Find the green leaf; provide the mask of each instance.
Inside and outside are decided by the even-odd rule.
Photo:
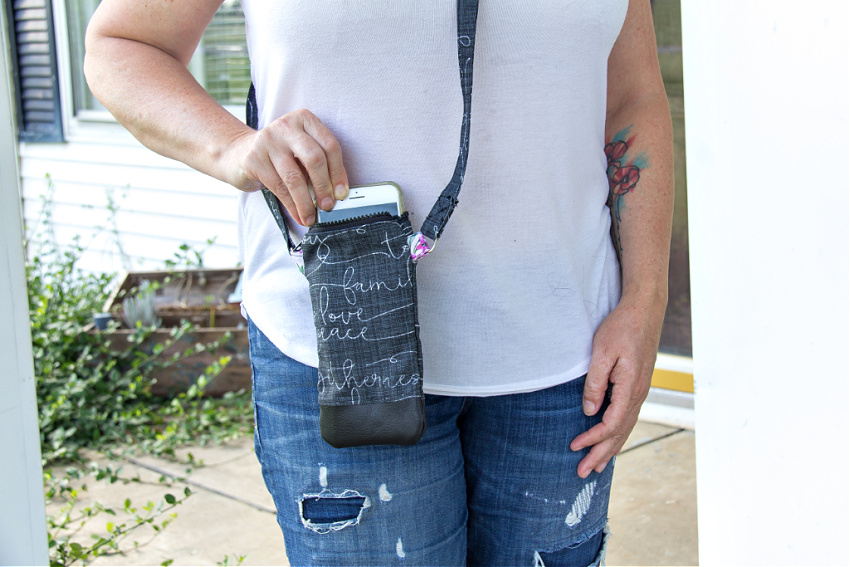
[[[172,505],[176,504],[176,498],[171,494],[165,494],[164,499],[168,504]]]

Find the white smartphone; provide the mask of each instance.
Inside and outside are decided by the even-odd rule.
[[[386,212],[399,217],[404,211],[403,198],[401,190],[397,184],[390,182],[382,182],[369,185],[351,186],[348,197],[344,200],[338,201],[330,212],[319,209],[317,219],[318,223],[336,222],[377,213]]]

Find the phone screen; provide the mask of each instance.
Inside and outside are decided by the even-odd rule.
[[[382,204],[368,205],[343,209],[336,209],[329,211],[319,210],[318,218],[318,222],[322,223],[327,222],[334,222],[373,214],[385,212],[398,216],[399,214],[397,203],[380,203]]]

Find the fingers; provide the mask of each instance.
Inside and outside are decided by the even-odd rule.
[[[612,424],[602,423],[598,424],[574,439],[570,448],[575,451],[590,447],[592,448],[579,464],[576,472],[581,478],[585,478],[593,471],[600,472],[604,470],[611,458],[618,454],[628,438],[628,435],[637,419],[630,423],[616,420],[612,418]],[[606,412],[606,417],[611,407]]]
[[[322,204],[327,198],[332,209],[334,200],[341,200],[346,198],[348,194],[349,184],[346,172],[343,163],[341,148],[336,138],[320,120],[305,110],[303,121],[304,131],[316,141],[323,151],[324,162],[320,165],[317,172],[327,180],[327,185],[319,185],[313,177],[313,186],[317,195],[316,202]],[[320,193],[323,199],[318,199]]]
[[[316,205],[325,210],[332,209],[337,199],[346,198],[348,191],[348,178],[344,167],[340,145],[328,128],[314,115],[306,110],[298,110],[285,115],[254,134],[251,144],[243,158],[245,174],[249,179],[248,187],[251,180],[257,180],[274,193],[296,221],[307,227],[315,222]],[[310,191],[311,186],[315,196],[315,203]]]
[[[603,416],[601,422],[579,435],[571,442],[570,449],[577,451],[601,443],[626,429],[629,431],[638,417],[630,414],[639,413],[639,404],[635,407],[631,398],[620,388],[615,387],[610,403]],[[634,416],[634,422],[629,422]]]
[[[269,157],[272,164],[272,171],[270,175],[273,186],[266,185],[275,193],[293,217],[303,225],[308,226],[315,222],[315,206],[308,187],[308,179],[293,155],[287,152],[275,152]]]
[[[591,446],[590,452],[579,463],[577,474],[584,479],[593,471],[602,472],[612,457],[620,451],[637,421],[644,394],[636,387],[636,380],[623,380],[625,369],[616,365],[610,372],[612,387],[611,400],[602,417],[602,421],[576,437],[569,447],[575,452]],[[609,383],[606,375],[605,384]]]
[[[618,444],[612,439],[594,446],[589,453],[579,464],[577,469],[577,473],[580,478],[586,478],[593,472],[602,473],[612,458],[617,454],[624,443]]]
[[[570,448],[575,451],[599,444],[616,435],[624,429],[630,430],[634,423],[628,423],[632,408],[629,399],[624,396],[618,396],[616,388],[611,402],[604,414],[601,422],[579,435],[572,441]]]
[[[614,366],[614,361],[601,353],[595,350],[592,357],[585,383],[583,395],[583,410],[586,415],[591,416],[595,415],[601,407],[609,384],[609,377]]]

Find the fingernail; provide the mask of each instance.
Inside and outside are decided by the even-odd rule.
[[[309,215],[305,220],[305,226],[311,226],[315,221],[315,216],[313,215]]]
[[[344,185],[340,184],[335,187],[334,192],[335,198],[338,200],[343,200],[347,197],[348,193],[348,188]]]
[[[594,414],[595,410],[595,404],[589,400],[585,400],[583,404],[583,410],[585,414],[589,416]]]
[[[335,204],[335,200],[330,197],[327,197],[322,200],[321,204],[321,208],[326,211],[328,211],[332,210]]]

